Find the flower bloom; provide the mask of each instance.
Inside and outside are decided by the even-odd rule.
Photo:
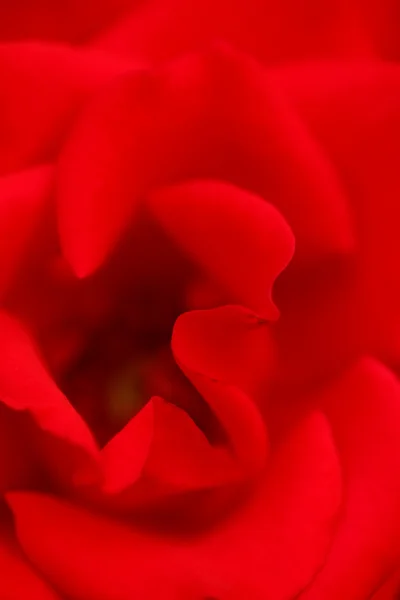
[[[346,1],[194,0],[89,0],[85,2],[17,1],[0,7],[0,340],[0,598],[41,600],[296,600],[394,600],[400,588],[400,343],[400,241],[398,142],[400,134],[399,10],[395,1]]]

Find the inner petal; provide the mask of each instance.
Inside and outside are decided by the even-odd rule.
[[[199,426],[212,438],[218,437],[216,420],[208,406],[181,372],[173,359],[170,347],[171,332],[176,318],[187,309],[187,304],[194,282],[201,279],[185,258],[167,239],[155,223],[144,215],[129,231],[109,260],[92,276],[82,279],[75,277],[59,250],[57,242],[49,242],[46,248],[41,247],[29,257],[7,299],[8,308],[21,319],[34,335],[46,364],[57,384],[91,428],[100,446],[104,446],[144,405],[152,395],[159,395],[187,410]],[[26,294],[29,289],[30,301],[26,303]]]

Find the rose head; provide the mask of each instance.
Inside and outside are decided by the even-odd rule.
[[[394,600],[400,586],[400,389],[398,379],[400,278],[398,141],[400,133],[400,78],[396,3],[308,2],[130,0],[77,3],[19,0],[0,9],[0,273],[0,574],[0,598],[103,600],[266,600]]]

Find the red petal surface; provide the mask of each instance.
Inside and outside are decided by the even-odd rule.
[[[400,71],[397,65],[357,64],[352,66],[334,65],[329,68],[329,73],[322,67],[313,66],[282,74],[284,84],[303,117],[321,144],[341,178],[347,193],[357,235],[357,285],[346,300],[347,317],[346,324],[340,331],[340,342],[343,348],[352,343],[352,338],[364,340],[364,346],[378,353],[383,359],[396,364],[400,355],[398,340],[400,287],[397,274],[400,255],[398,224],[400,215],[398,199],[400,191],[398,172],[397,150],[400,131],[400,114],[398,109],[400,98]],[[321,329],[335,317],[335,302],[329,303],[314,324],[313,313],[316,307],[311,294],[307,313],[297,314],[297,323],[307,320],[310,324],[310,335],[315,327]],[[294,329],[290,334],[290,344],[294,344],[296,333]],[[292,295],[297,292],[293,289],[287,291]]]
[[[75,50],[66,46],[24,41],[19,43],[0,44],[0,75],[2,80],[0,125],[1,129],[0,152],[0,173],[6,173],[46,159],[56,151],[78,108],[89,92],[126,69],[123,63],[116,62],[111,58],[100,54]]]
[[[342,520],[324,569],[317,577],[312,587],[301,598],[305,600],[338,600],[365,600],[393,570],[400,559],[400,514],[398,509],[400,500],[400,481],[397,475],[400,468],[400,392],[399,383],[391,373],[379,363],[371,359],[366,359],[347,373],[341,380],[317,400],[324,406],[331,425],[343,466],[346,499]]]
[[[396,572],[387,580],[377,593],[372,596],[372,600],[397,600],[400,590],[400,576],[399,572]]]
[[[0,38],[5,40],[42,38],[52,40],[59,40],[73,42],[78,42],[110,26],[113,20],[121,15],[126,8],[135,6],[135,0],[87,0],[83,3],[78,0],[61,0],[56,3],[51,0],[16,0],[12,2],[3,2],[0,7]]]
[[[21,600],[25,598],[31,598],[35,600],[57,600],[58,596],[50,588],[34,569],[28,564],[9,533],[3,526],[0,526],[0,597],[6,600]]]
[[[260,0],[216,0],[193,0],[189,3],[184,0],[148,0],[98,38],[97,43],[100,47],[125,55],[156,60],[162,60],[189,50],[202,48],[209,40],[224,39],[268,62],[303,60],[315,56],[333,57],[337,56],[350,57],[368,55],[372,53],[372,45],[364,28],[356,2],[341,0],[326,0],[323,5],[316,0],[306,0],[300,4],[294,0],[283,0],[279,2]]]
[[[267,318],[275,318],[277,311],[271,300],[271,288],[276,277],[284,269],[291,258],[294,250],[294,241],[290,230],[283,218],[274,207],[258,197],[238,188],[216,181],[198,181],[157,191],[150,197],[150,205],[154,216],[175,243],[207,273],[219,286],[227,291],[228,297]]]
[[[122,600],[133,598],[148,600],[162,597],[173,600],[216,596],[219,600],[264,599],[271,596],[276,600],[289,600],[307,584],[324,558],[340,500],[340,476],[336,457],[327,423],[321,415],[316,414],[304,422],[289,437],[277,453],[268,476],[253,498],[214,532],[201,538],[179,542],[177,538],[163,537],[141,533],[128,526],[124,527],[51,497],[32,493],[14,493],[7,496],[16,518],[18,537],[29,558],[48,576],[49,580],[65,593],[79,600]],[[63,553],[58,552],[59,539],[63,539]]]
[[[17,411],[28,411],[39,428],[51,436],[49,438],[43,434],[43,438],[39,437],[39,447],[43,442],[44,460],[52,465],[55,471],[62,478],[74,476],[76,468],[97,459],[97,448],[91,433],[84,422],[55,384],[43,365],[29,337],[17,321],[4,312],[0,314],[0,350],[2,357],[0,368],[0,400],[8,407]]]
[[[64,253],[78,275],[83,276],[92,272],[101,264],[120,238],[137,209],[139,200],[155,187],[182,180],[203,178],[226,180],[258,194],[277,206],[296,233],[298,257],[315,259],[327,253],[348,252],[354,248],[353,233],[344,194],[330,163],[277,86],[271,84],[267,72],[244,56],[218,45],[205,54],[185,57],[159,71],[133,73],[120,79],[97,95],[94,101],[89,103],[74,130],[60,161],[59,200],[59,226]]]
[[[197,310],[184,313],[178,318],[173,331],[173,344],[180,344],[175,347],[177,352],[199,372],[200,371],[212,379],[218,379],[226,383],[235,385],[246,392],[251,396],[263,399],[266,393],[267,383],[274,366],[274,350],[271,343],[270,332],[267,322],[254,313],[241,306],[232,305],[206,310]]]
[[[31,242],[36,228],[43,214],[43,210],[49,199],[51,190],[52,172],[51,167],[38,167],[38,168],[0,178],[0,296],[2,296],[12,281]]]
[[[104,472],[104,492],[109,493],[116,494],[134,483],[140,476],[147,459],[153,439],[154,427],[154,410],[152,400],[133,418],[129,421],[127,425],[108,442],[101,452],[101,456]]]
[[[206,436],[185,411],[174,405],[157,398],[155,408],[155,423],[153,444],[145,469],[146,477],[150,477],[155,480],[155,484],[167,486],[170,492],[177,493],[223,485],[239,479],[240,474],[226,448],[222,446],[212,446]]]
[[[221,374],[214,378],[207,363],[201,360],[201,353],[196,351],[197,344],[201,344],[204,348],[213,343],[211,327],[208,331],[208,339],[204,336],[204,332],[193,326],[200,314],[196,312],[190,312],[179,317],[175,325],[172,337],[172,349],[177,363],[208,404],[223,428],[231,445],[232,450],[236,458],[244,469],[250,473],[256,472],[264,466],[267,453],[267,444],[265,424],[253,398],[248,395],[231,382],[220,378]]]
[[[399,185],[397,148],[400,131],[399,105],[400,97],[400,72],[397,65],[356,63],[352,65],[333,64],[313,65],[277,72],[276,76],[329,159],[346,193],[348,206],[351,211],[356,243],[354,255],[333,261],[321,261],[316,270],[306,269],[284,273],[281,279],[282,291],[277,291],[277,297],[282,309],[282,318],[278,328],[282,354],[282,375],[288,380],[303,376],[322,377],[329,370],[336,371],[360,352],[372,352],[390,364],[398,365],[400,354],[398,341],[400,289],[398,275],[398,266],[400,250],[398,231],[399,211]],[[292,226],[296,238],[297,228]]]
[[[30,487],[38,483],[38,461],[32,450],[30,443],[32,432],[32,428],[28,418],[24,415],[18,413],[8,408],[4,404],[0,404],[0,493],[10,489],[22,489],[27,486]]]

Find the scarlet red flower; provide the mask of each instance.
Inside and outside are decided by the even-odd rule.
[[[399,194],[398,144],[400,125],[399,9],[396,2],[318,1],[214,0],[137,0],[62,2],[16,0],[0,7],[0,428],[0,597],[22,599],[126,600],[130,599],[235,600],[394,600],[400,588],[400,387],[397,377],[400,359]]]

